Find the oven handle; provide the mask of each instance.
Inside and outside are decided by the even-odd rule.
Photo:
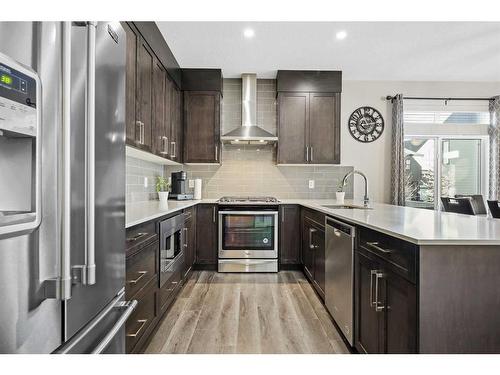
[[[228,215],[271,215],[278,216],[278,211],[231,211],[233,210],[225,211],[220,211],[219,209],[219,216]]]

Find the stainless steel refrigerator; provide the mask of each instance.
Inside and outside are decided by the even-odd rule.
[[[136,301],[124,301],[125,265],[125,71],[126,36],[118,22],[0,22],[0,353],[125,353],[124,323],[136,305]]]

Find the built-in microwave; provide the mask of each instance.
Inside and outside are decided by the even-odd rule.
[[[167,282],[175,268],[182,266],[184,255],[184,238],[183,234],[184,222],[184,215],[178,215],[164,220],[159,223],[160,242],[159,259],[160,288],[166,282]]]

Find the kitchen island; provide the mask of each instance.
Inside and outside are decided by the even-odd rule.
[[[360,352],[377,353],[500,353],[500,289],[500,227],[500,220],[490,218],[464,215],[375,203],[368,208],[342,208],[324,207],[339,205],[333,200],[284,199],[279,204],[285,206],[296,206],[302,210],[313,211],[356,226],[355,265],[355,346]],[[198,205],[215,205],[216,199],[179,202],[169,201],[167,205],[156,202],[128,205],[126,212],[127,228]],[[375,306],[372,298],[374,282],[372,276],[380,283],[380,300]],[[360,202],[346,201],[344,205],[361,206]],[[307,250],[302,242],[301,260]],[[292,228],[291,232],[300,231],[300,228]]]

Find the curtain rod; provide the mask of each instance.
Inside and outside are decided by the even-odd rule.
[[[444,101],[461,100],[474,101],[472,100],[485,101],[489,101],[494,99],[492,98],[461,98],[445,97],[441,98],[433,97],[403,97],[403,99],[418,100],[439,100]],[[389,94],[386,98],[386,100],[391,100],[391,101],[395,99],[395,96],[390,96]]]

